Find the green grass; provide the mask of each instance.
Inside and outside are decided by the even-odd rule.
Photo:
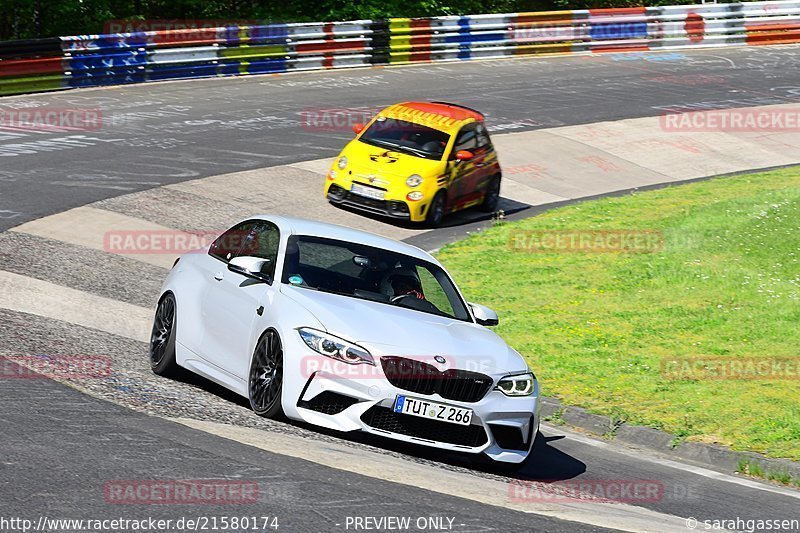
[[[459,281],[467,299],[492,306],[502,319],[496,331],[525,356],[542,383],[544,394],[626,422],[658,428],[676,434],[675,445],[686,440],[721,443],[739,450],[753,450],[772,456],[800,460],[800,380],[671,379],[661,373],[661,359],[703,357],[800,358],[800,167],[765,173],[728,177],[559,208],[520,222],[503,223],[445,248],[437,255]],[[535,253],[511,249],[512,231],[660,230],[665,238],[663,250],[653,253]]]
[[[745,460],[740,460],[737,471],[742,474],[769,480],[784,485],[792,485],[800,487],[800,478],[792,476],[787,470],[765,470],[763,466],[757,462]]]
[[[740,460],[737,471],[740,473],[751,476],[756,477],[765,478],[765,471],[760,463],[744,460]]]
[[[545,417],[545,421],[549,422],[552,424],[561,425],[566,424],[563,418],[563,414],[565,409],[562,408],[555,411],[549,416]]]

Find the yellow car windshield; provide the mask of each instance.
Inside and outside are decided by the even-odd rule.
[[[407,153],[419,157],[436,160],[441,160],[450,137],[448,133],[420,124],[392,118],[379,118],[361,135],[360,141],[375,146]]]

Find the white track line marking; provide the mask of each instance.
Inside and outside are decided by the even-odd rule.
[[[383,454],[329,442],[322,442],[284,434],[211,422],[180,418],[171,420],[193,428],[271,452],[298,458],[337,469],[499,507],[602,527],[634,532],[655,532],[686,531],[684,518],[674,516],[626,504],[591,502],[560,503],[548,502],[519,503],[509,499],[509,483],[502,481],[437,468],[433,476],[430,466]]]
[[[168,253],[149,250],[149,248],[169,246],[168,242],[174,242],[175,238],[181,235],[188,237],[184,232],[159,225],[149,221],[98,208],[84,206],[29,222],[16,227],[11,230],[106,252],[113,254],[116,246],[125,251],[124,256],[139,261],[168,269],[172,267],[175,260],[184,251],[175,251]]]
[[[719,481],[735,484],[758,490],[774,493],[800,500],[800,492],[792,489],[766,483],[753,479],[742,477],[738,477],[715,471],[699,466],[684,463],[658,456],[649,455],[646,451],[629,449],[624,446],[616,445],[609,442],[601,441],[560,427],[547,424],[541,425],[549,434],[565,434],[571,440],[590,446],[656,464],[687,472]]]
[[[0,270],[0,308],[41,316],[103,331],[142,342],[148,342],[150,337],[150,326],[154,311],[139,306],[117,301],[78,290],[61,286],[48,282]]]

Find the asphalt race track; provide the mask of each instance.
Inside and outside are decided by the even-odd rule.
[[[457,531],[491,531],[482,524],[490,523],[496,531],[594,532],[606,530],[481,504],[323,467],[309,468],[303,461],[282,455],[270,453],[139,413],[87,396],[43,378],[32,383],[25,380],[3,382],[5,437],[10,444],[3,449],[5,478],[15,480],[0,489],[6,515],[37,518],[42,514],[49,517],[68,516],[72,510],[81,509],[81,515],[101,519],[115,518],[121,514],[94,489],[113,479],[212,479],[229,478],[233,472],[249,481],[258,483],[267,503],[236,505],[237,516],[277,517],[280,530],[314,533],[323,530],[325,525],[346,524],[346,516],[373,515],[450,517]],[[132,519],[138,516],[165,519],[180,518],[170,506],[162,505],[154,511],[142,505],[124,515]],[[182,505],[179,515],[193,517],[214,515],[206,505]],[[37,407],[43,398],[59,409],[47,411]],[[380,501],[365,508],[377,493],[381,495]],[[60,423],[65,417],[72,422],[66,427]],[[46,445],[53,442],[60,443],[56,448]],[[19,494],[28,496],[21,503]],[[46,466],[41,471],[32,465]]]
[[[485,111],[489,128],[498,133],[657,115],[669,109],[741,107],[794,102],[800,97],[800,54],[795,47],[756,47],[685,52],[610,54],[373,69],[316,72],[278,76],[160,83],[3,98],[0,106],[30,107],[34,106],[100,108],[103,126],[99,131],[29,133],[0,130],[0,231],[28,220],[120,194],[206,176],[334,156],[353,132],[316,128],[305,112],[347,108],[377,109],[400,100],[451,100]],[[65,139],[46,148],[41,142]]]
[[[535,460],[512,478],[473,465],[464,458],[363,437],[332,434],[312,428],[257,418],[240,399],[201,379],[170,381],[151,374],[141,339],[0,307],[0,357],[21,354],[109,354],[113,374],[101,380],[0,379],[0,510],[0,516],[67,518],[222,516],[277,516],[283,531],[346,531],[347,516],[451,517],[453,531],[690,531],[684,519],[796,519],[800,492],[601,441],[557,426],[545,426]],[[96,132],[0,130],[0,269],[116,302],[134,311],[152,308],[166,271],[162,267],[64,242],[5,230],[32,220],[110,198],[205,177],[333,157],[351,135],[347,126],[330,131],[308,120],[321,110],[351,108],[375,109],[400,100],[447,100],[485,110],[490,128],[496,134],[660,115],[667,110],[745,107],[797,102],[800,95],[800,48],[789,46],[540,58],[163,83],[2,98],[0,108],[41,106],[101,108],[104,126]],[[200,505],[113,505],[104,500],[104,485],[116,479],[222,479],[256,480],[264,496],[258,504],[227,507]],[[554,482],[608,480],[654,481],[663,489],[659,497],[628,504],[602,504],[591,500],[508,505],[488,494],[516,479]],[[259,445],[248,445],[230,426],[253,432]],[[417,486],[402,477],[403,469],[417,476]],[[455,238],[452,227],[432,233]],[[386,467],[368,469],[370,460]],[[199,429],[186,420],[209,425]]]

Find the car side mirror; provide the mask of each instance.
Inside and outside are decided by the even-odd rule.
[[[471,160],[474,156],[475,155],[471,152],[467,150],[460,150],[456,152],[456,160],[459,161],[467,161]]]
[[[357,123],[352,126],[353,131],[356,135],[360,134],[364,129],[365,125],[362,123]]]
[[[477,323],[484,326],[495,326],[499,324],[499,317],[495,311],[483,305],[472,303],[468,303]]]
[[[269,259],[260,258],[249,256],[239,256],[230,260],[227,266],[228,270],[258,281],[269,284],[272,284],[272,276],[266,273],[262,272],[262,268],[270,263]]]

